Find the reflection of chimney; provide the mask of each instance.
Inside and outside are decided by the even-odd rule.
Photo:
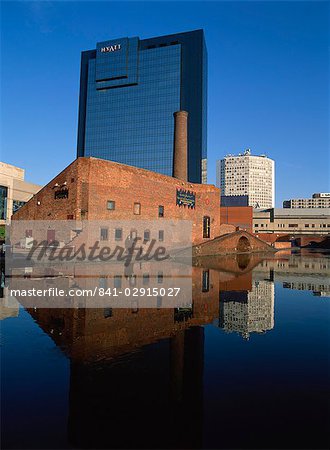
[[[174,118],[175,122],[174,127],[174,149],[173,172],[173,177],[180,179],[184,181],[188,181],[188,169],[187,165],[188,159],[187,155],[188,149],[187,130],[188,112],[184,111],[178,111],[174,113]]]

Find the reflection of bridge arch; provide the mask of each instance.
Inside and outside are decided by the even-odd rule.
[[[236,261],[239,269],[243,271],[244,270],[249,266],[251,259],[251,255],[247,253],[245,254],[240,254],[236,255]]]
[[[238,241],[237,246],[237,252],[241,253],[250,252],[251,250],[251,245],[249,239],[245,236],[241,236]]]

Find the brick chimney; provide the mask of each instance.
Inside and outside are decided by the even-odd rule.
[[[187,155],[188,151],[187,128],[188,116],[188,112],[184,111],[178,111],[174,113],[174,148],[173,171],[173,177],[177,178],[184,181],[188,181],[188,157]]]

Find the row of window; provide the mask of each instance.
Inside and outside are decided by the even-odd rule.
[[[210,238],[210,225],[211,221],[209,216],[203,216],[203,238]],[[104,227],[100,231],[100,240],[105,241],[109,240],[109,229]],[[120,241],[123,239],[123,232],[122,228],[116,228],[114,231],[115,240]],[[150,241],[150,230],[146,229],[148,230],[144,230],[144,242]],[[158,230],[158,240],[163,242],[164,238],[164,230]],[[138,205],[135,210],[133,210],[134,214],[141,214],[141,207],[140,203],[136,203],[133,205]],[[136,230],[131,230],[130,235],[130,239],[134,239],[138,236]],[[164,207],[159,205],[159,217],[164,217]],[[115,205],[111,205],[114,206],[115,209]]]
[[[321,228],[330,228],[330,224],[304,224],[304,226],[306,228],[314,228],[317,226],[319,226]],[[287,228],[285,227],[292,228],[296,228],[300,227],[300,229],[303,225],[303,224],[299,225],[300,224],[277,224],[277,227],[282,228]],[[261,228],[266,227],[268,227],[268,224],[255,224],[254,227],[256,227],[256,228],[260,226]]]
[[[135,202],[133,206],[133,213],[136,215],[140,215],[141,213],[141,203],[137,202]],[[107,209],[110,210],[115,210],[116,208],[116,202],[113,200],[108,200],[107,203]],[[159,205],[158,208],[158,217],[164,217],[164,207],[163,205]]]
[[[103,241],[108,241],[109,239],[109,228],[100,228],[100,240]],[[114,229],[114,237],[116,241],[122,241],[123,239],[123,229],[121,228],[118,228]],[[146,242],[150,241],[151,237],[151,234],[149,229],[145,229],[144,232],[143,237],[143,241]],[[130,240],[133,240],[137,238],[137,231],[135,230],[131,230],[129,236]],[[158,241],[162,242],[163,240],[164,242],[164,230],[159,230],[158,233]]]
[[[113,287],[118,289],[122,288],[122,280],[123,276],[121,275],[115,275],[113,278]],[[101,277],[99,280],[99,287],[105,289],[109,288],[108,287],[107,280],[110,278],[105,277]],[[136,275],[132,275],[128,277],[129,281],[129,285],[132,287],[136,287],[137,279]],[[142,277],[142,281],[143,285],[148,285],[150,281],[150,277],[149,273],[144,273]],[[158,284],[162,284],[164,279],[164,275],[162,271],[159,271],[156,276],[157,282]]]
[[[209,292],[210,286],[209,270],[204,270],[202,274],[202,292],[204,293]],[[114,287],[118,288],[122,287],[122,275],[118,275],[114,277]],[[113,308],[104,308],[104,318],[108,318],[113,316]],[[107,289],[107,279],[102,277],[100,280],[100,287]],[[145,285],[149,284],[150,275],[147,273],[143,275],[143,284]],[[157,283],[163,283],[163,272],[158,272],[157,279]],[[160,309],[162,305],[162,297],[157,295],[157,309]],[[133,287],[136,283],[136,275],[130,277],[130,283]],[[132,309],[132,313],[137,313],[139,309],[136,307]]]
[[[107,307],[109,308],[104,308],[104,318],[109,318],[113,316],[113,308]],[[162,298],[161,296],[157,296],[157,309],[160,309],[162,305]],[[133,314],[138,313],[139,309],[137,306],[131,308],[131,311]]]

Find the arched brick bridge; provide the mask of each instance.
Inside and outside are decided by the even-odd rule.
[[[202,256],[210,256],[220,254],[240,253],[261,252],[275,251],[272,247],[265,242],[246,231],[241,230],[235,232],[219,236],[211,240],[195,246],[193,248],[193,257]]]

